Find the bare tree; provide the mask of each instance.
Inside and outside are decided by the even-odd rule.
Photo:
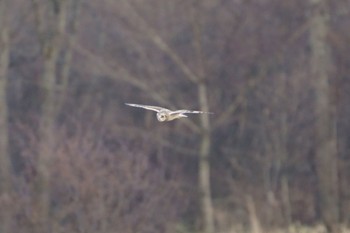
[[[9,24],[7,16],[7,6],[9,2],[5,0],[1,0],[0,3],[0,231],[6,233],[11,232],[10,226],[11,216],[10,198],[12,194],[11,187],[11,162],[8,147],[9,143],[8,136],[8,114],[7,91],[7,81],[9,61],[10,42],[9,33]]]
[[[339,232],[338,226],[339,216],[338,178],[337,157],[337,147],[336,124],[334,113],[334,105],[332,102],[330,79],[331,79],[331,69],[332,61],[330,51],[330,47],[327,42],[327,36],[329,32],[329,10],[328,1],[324,0],[318,0],[314,1],[310,1],[313,9],[313,13],[311,17],[310,28],[311,62],[311,69],[315,93],[315,103],[316,125],[315,134],[316,143],[315,150],[316,154],[315,161],[318,180],[319,196],[319,200],[320,208],[323,220],[329,232]]]
[[[51,201],[50,214],[47,219],[50,224],[50,232],[143,232],[147,233],[162,232],[172,233],[176,227],[177,220],[186,209],[189,203],[189,186],[186,185],[181,164],[166,156],[152,154],[153,148],[147,143],[135,143],[132,147],[120,136],[118,132],[110,129],[110,119],[100,112],[86,120],[83,113],[76,113],[67,120],[64,125],[56,128],[55,135],[56,145],[52,160],[54,164],[51,168],[50,192]],[[13,232],[29,231],[32,224],[31,219],[37,210],[24,196],[20,201],[17,221],[21,223],[13,227]],[[26,158],[29,162],[25,164],[25,169],[32,169],[35,165],[36,155],[34,151],[40,141],[34,136],[35,132],[27,128],[22,131],[28,140]],[[24,189],[33,184],[24,182],[18,185],[18,189]],[[32,180],[36,175],[30,173],[25,179]],[[30,195],[36,195],[36,190]],[[75,130],[70,129],[72,124]]]
[[[201,202],[201,208],[203,216],[204,226],[204,232],[209,233],[215,233],[214,222],[214,214],[212,201],[210,171],[211,136],[211,130],[209,116],[206,114],[201,114],[201,139],[199,153],[199,186]],[[203,111],[209,111],[208,94],[208,78],[206,74],[203,52],[202,45],[202,41],[203,37],[202,32],[202,16],[201,1],[195,1],[193,12],[193,25],[194,37],[193,42],[195,50],[197,63],[197,82],[196,82],[198,94],[198,99],[199,105]]]
[[[200,1],[195,1],[193,4],[193,8],[189,10],[193,13],[189,17],[194,36],[192,43],[194,51],[194,64],[191,64],[192,68],[178,55],[176,50],[174,49],[162,38],[161,33],[156,30],[146,22],[138,12],[135,6],[129,5],[136,17],[136,22],[146,34],[149,40],[152,41],[155,46],[173,61],[173,62],[186,78],[190,82],[197,88],[197,97],[200,108],[204,111],[209,111],[208,94],[207,88],[208,80],[205,69],[204,58],[202,46],[203,35],[202,32],[202,22],[201,18],[203,14]],[[199,188],[201,208],[203,218],[204,230],[207,233],[212,233],[215,231],[214,227],[213,208],[211,192],[210,171],[211,130],[209,118],[207,114],[201,115],[200,127],[200,144],[198,153],[199,155],[199,172],[198,176],[199,182]],[[188,122],[192,129],[197,129],[198,127],[190,121]]]
[[[62,23],[60,23],[59,32],[61,36],[65,38],[66,45],[64,49],[64,54],[62,60],[63,66],[61,70],[61,75],[59,81],[59,96],[60,98],[58,104],[60,108],[69,95],[68,92],[68,88],[70,73],[72,65],[73,53],[73,46],[76,41],[76,37],[79,24],[80,4],[82,0],[67,0],[67,3],[63,4],[63,11],[67,11],[67,13],[62,12]],[[70,22],[68,19],[68,13],[70,13]]]
[[[65,29],[67,17],[67,1],[59,1],[53,0],[47,3],[37,0],[33,0],[34,10],[36,11],[37,25],[43,60],[44,62],[44,68],[42,78],[40,82],[43,94],[43,100],[41,110],[41,116],[39,130],[40,143],[39,144],[39,152],[37,165],[37,169],[39,173],[36,183],[38,211],[36,222],[39,232],[45,232],[50,230],[50,191],[51,175],[50,168],[53,162],[52,157],[54,153],[55,137],[55,128],[57,96],[56,95],[57,91],[56,87],[57,77],[56,79],[58,55],[61,50],[63,33]]]
[[[125,0],[83,0],[80,14],[77,7],[80,0],[33,0],[37,10],[29,9],[25,0],[15,0],[11,9],[11,52],[9,70],[11,77],[7,86],[7,94],[10,113],[10,152],[15,151],[12,162],[21,163],[16,156],[24,159],[13,182],[19,182],[14,197],[19,197],[19,206],[12,224],[17,232],[30,231],[30,226],[37,225],[33,231],[73,231],[175,232],[178,225],[208,232],[233,229],[250,221],[257,231],[295,222],[312,224],[320,220],[315,200],[321,195],[322,210],[338,205],[331,190],[337,185],[330,170],[340,170],[343,192],[340,202],[345,219],[349,172],[348,143],[349,122],[348,117],[349,81],[347,80],[349,57],[346,50],[349,39],[346,0],[333,1],[325,12],[333,17],[330,23],[335,26],[321,31],[316,15],[320,12],[320,0],[315,0],[309,15],[304,10],[309,1],[297,0],[286,1],[272,0],[268,1],[156,0],[143,1]],[[213,111],[215,115],[200,115],[163,124],[158,123],[153,113],[124,107],[127,101],[175,108],[179,107]],[[339,110],[333,112],[333,79],[327,63],[337,65],[337,79],[342,79]],[[39,135],[27,137],[16,129],[23,123],[37,121],[40,125]],[[191,202],[191,207],[182,204],[181,198],[171,196],[184,188],[174,189],[168,186],[178,182],[193,187],[182,198]],[[323,150],[338,153],[343,162],[338,168],[328,156],[321,156]],[[324,142],[332,138],[342,146],[338,151],[333,151]],[[310,59],[311,55],[314,88],[310,87]],[[335,47],[330,56],[326,36]],[[342,131],[333,138],[335,122]],[[169,169],[178,166],[184,170],[169,173]],[[327,80],[328,84],[321,88],[318,80]],[[343,7],[342,17],[332,14]],[[316,123],[310,106],[316,106]],[[332,208],[327,214],[334,216],[337,210]],[[83,131],[92,124],[96,125],[91,131]],[[321,168],[327,165],[326,157],[333,168]],[[43,51],[38,53],[38,37]],[[104,130],[100,131],[102,122],[107,119]],[[33,13],[37,12],[37,22],[33,22]],[[247,195],[251,196],[254,205],[249,204]],[[37,198],[37,207],[29,196]],[[40,34],[35,34],[34,27],[39,27]],[[324,78],[322,69],[327,71],[328,78]],[[315,92],[318,97],[316,105],[313,101]],[[176,174],[181,176],[179,180],[172,180]],[[320,104],[324,99],[329,109]],[[58,131],[63,128],[67,131],[62,134]],[[330,221],[336,218],[322,216]],[[319,135],[329,135],[323,140]],[[23,145],[38,145],[30,148]],[[76,37],[68,35],[77,32]]]

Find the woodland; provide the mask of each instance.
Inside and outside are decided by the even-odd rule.
[[[349,232],[350,210],[350,0],[344,0],[34,0],[0,0],[0,233],[55,233],[62,232],[81,233],[227,233],[324,232],[330,233]],[[173,109],[187,109],[213,112],[214,114],[198,114],[168,122],[158,122],[154,112],[130,107],[124,103],[153,105]]]

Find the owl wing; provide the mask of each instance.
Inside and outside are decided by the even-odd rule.
[[[176,114],[214,114],[211,112],[198,111],[186,110],[175,110],[177,111],[173,111],[169,114],[171,115]]]
[[[155,111],[158,112],[162,110],[166,110],[171,111],[169,110],[168,109],[156,106],[142,105],[138,104],[124,103],[129,106],[143,108],[149,110]]]

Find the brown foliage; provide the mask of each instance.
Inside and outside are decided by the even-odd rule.
[[[56,145],[52,163],[49,169],[51,174],[50,193],[50,215],[46,224],[54,232],[97,232],[141,232],[169,232],[178,218],[184,213],[189,200],[188,189],[184,183],[180,164],[170,163],[165,154],[154,154],[149,146],[141,141],[131,144],[122,139],[113,138],[113,143],[107,143],[103,139],[110,136],[106,130],[94,130],[77,123],[74,130],[63,127],[57,130],[56,137],[60,139]],[[32,152],[37,150],[37,140],[34,139],[25,145],[29,148],[23,148],[25,164],[21,175],[18,179],[17,207],[15,222],[17,226],[13,232],[19,232],[34,227],[41,222],[36,217],[37,207],[33,201],[36,194],[33,182],[39,174],[36,168],[36,155]],[[21,132],[31,136],[32,132]]]
[[[273,225],[283,226],[297,222],[310,225],[320,221],[318,179],[315,167],[320,144],[316,140],[315,122],[318,118],[315,109],[317,99],[310,72],[310,18],[315,8],[306,0],[232,1],[171,1],[155,0],[147,1],[125,0],[44,1],[36,0],[42,4],[66,2],[66,22],[60,36],[61,51],[57,54],[54,89],[57,114],[54,121],[55,147],[50,168],[50,225],[53,231],[107,231],[111,229],[124,232],[173,232],[175,223],[184,222],[195,230],[206,224],[201,220],[198,200],[205,195],[214,202],[215,229],[229,229],[232,224],[249,224],[249,214],[246,204],[246,195],[251,196],[262,228]],[[15,168],[16,188],[13,205],[16,214],[17,231],[30,231],[30,226],[36,224],[36,207],[32,200],[35,194],[33,183],[38,176],[37,161],[39,138],[37,128],[40,123],[40,111],[45,98],[41,83],[45,62],[40,50],[42,42],[38,37],[35,15],[30,1],[14,0],[9,9],[10,55],[7,90],[9,134],[9,153]],[[330,101],[335,107],[331,122],[336,129],[339,184],[340,219],[344,223],[349,223],[349,165],[350,132],[349,113],[350,83],[348,78],[350,61],[348,49],[349,40],[350,8],[347,0],[329,1],[329,32],[324,38],[331,48],[332,67],[329,75]],[[194,117],[159,125],[152,112],[125,109],[124,102],[158,105],[170,108],[207,108],[215,113],[208,119]],[[195,188],[188,191],[187,187],[198,183],[199,152],[210,168],[206,175],[207,189],[204,195]],[[52,34],[43,34],[49,38]]]

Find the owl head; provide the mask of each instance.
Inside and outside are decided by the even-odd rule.
[[[162,122],[167,120],[167,116],[166,113],[162,112],[158,112],[157,115],[157,117],[158,121]]]

